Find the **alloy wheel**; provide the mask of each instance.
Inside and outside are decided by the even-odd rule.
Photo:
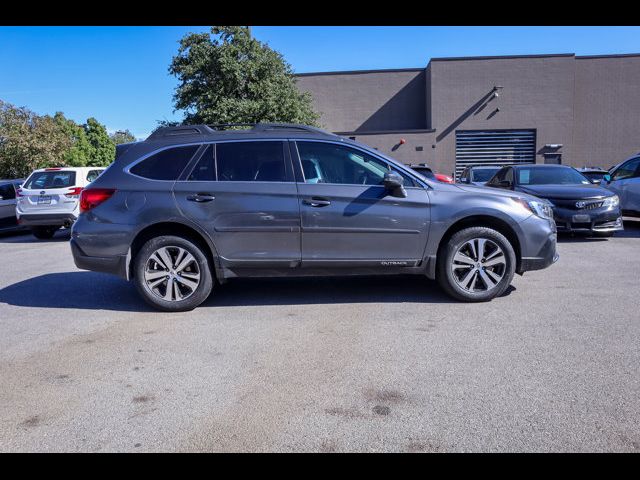
[[[158,249],[150,255],[145,265],[144,276],[145,285],[153,294],[166,301],[174,302],[183,300],[191,296],[196,290],[200,284],[201,277],[198,263],[195,257],[186,249],[178,246],[166,246]]]
[[[473,238],[463,243],[454,254],[451,264],[451,269],[456,285],[469,292],[485,292],[495,289],[505,275],[507,264],[505,253],[497,243],[487,238]]]

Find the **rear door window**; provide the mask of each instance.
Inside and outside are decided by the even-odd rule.
[[[42,172],[37,172],[33,173],[23,186],[25,189],[45,189],[68,188],[74,186],[76,183],[76,171],[44,171]]]
[[[287,177],[285,167],[284,142],[280,141],[254,141],[250,142],[228,142],[216,144],[215,161],[217,168],[217,181],[248,182],[287,182]]]
[[[178,178],[199,147],[199,145],[186,146],[169,148],[157,153],[130,167],[129,172],[135,175],[148,179],[172,181]]]
[[[198,162],[190,174],[188,178],[189,181],[216,181],[216,171],[214,153],[214,145],[208,145],[206,149],[203,153]]]

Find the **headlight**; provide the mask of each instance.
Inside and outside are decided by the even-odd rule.
[[[604,207],[609,208],[613,208],[619,206],[619,196],[615,195],[604,199],[603,206]]]
[[[523,198],[516,198],[512,199],[528,210],[532,213],[542,218],[549,219],[553,219],[553,211],[552,206],[549,202],[536,200],[527,200]]]

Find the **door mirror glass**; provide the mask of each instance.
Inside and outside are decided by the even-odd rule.
[[[611,180],[611,176],[610,174],[606,174],[603,176],[603,180],[607,182],[610,182]]]
[[[391,192],[392,196],[403,198],[407,198],[407,194],[403,186],[403,178],[396,173],[392,172],[388,173],[385,173],[383,182],[385,189]]]

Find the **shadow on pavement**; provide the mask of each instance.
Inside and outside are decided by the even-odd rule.
[[[216,284],[212,295],[201,307],[318,304],[345,303],[400,303],[404,302],[431,303],[459,303],[446,295],[435,282],[419,276],[382,276],[376,277],[287,278],[235,279],[222,286]],[[0,289],[0,303],[18,306],[42,308],[60,308],[144,312],[155,311],[139,297],[134,285],[117,277],[100,273],[79,271],[46,274],[19,282]],[[511,286],[503,296],[508,295],[515,289]]]
[[[43,308],[60,308],[125,311],[140,312],[152,310],[138,296],[133,285],[115,276],[92,272],[78,271],[70,272],[45,274],[10,285],[0,290],[0,303],[19,306]]]
[[[3,233],[0,233],[0,243],[51,243],[68,242],[70,239],[70,229],[61,229],[57,231],[52,239],[44,240],[38,239],[33,236],[29,230]]]
[[[353,277],[328,277],[237,279],[221,286],[214,287],[214,293],[202,306],[242,306],[312,304],[350,303],[400,303],[404,302],[429,303],[458,303],[443,292],[436,283],[423,277],[406,275],[402,276]]]

